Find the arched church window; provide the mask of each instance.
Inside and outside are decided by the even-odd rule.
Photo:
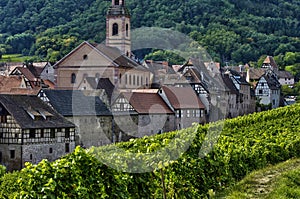
[[[114,23],[112,29],[112,33],[113,37],[114,35],[118,35],[118,24],[116,23]]]
[[[126,37],[130,36],[129,35],[129,26],[130,25],[126,24]]]
[[[73,73],[71,75],[71,82],[73,85],[76,81],[76,75],[77,74]]]

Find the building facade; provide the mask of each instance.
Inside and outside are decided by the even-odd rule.
[[[7,167],[8,171],[18,170],[24,167],[25,162],[29,162],[36,164],[43,159],[47,159],[52,161],[64,155],[73,151],[75,147],[75,125],[67,120],[56,112],[50,107],[44,103],[36,96],[20,95],[0,95],[0,115],[1,119],[0,124],[0,163]]]

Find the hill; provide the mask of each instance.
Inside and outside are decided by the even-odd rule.
[[[178,1],[156,0],[135,1],[127,0],[126,3],[131,12],[132,18],[132,29],[144,26],[155,26],[174,29],[189,35],[208,49],[209,53],[218,61],[229,62],[242,62],[257,61],[262,54],[277,55],[287,52],[300,52],[300,33],[300,0],[269,0],[261,1],[251,0],[247,1],[227,0],[182,0]],[[2,0],[0,4],[0,44],[0,52],[12,53],[35,54],[43,58],[54,61],[62,57],[83,40],[89,40],[101,42],[105,39],[105,19],[106,11],[111,1],[91,0],[78,0],[74,1],[64,0],[43,1],[39,0],[34,1],[26,0]]]
[[[215,198],[238,199],[269,198],[267,199],[278,198],[300,198],[300,189],[299,185],[300,181],[300,159],[293,159],[285,162],[270,166],[266,168],[253,172],[248,175],[234,186],[226,191],[229,193],[223,194],[217,194]]]
[[[44,196],[62,198],[178,198],[201,198],[206,197],[235,183],[252,171],[299,156],[300,152],[300,138],[299,134],[300,118],[300,104],[295,105],[218,122],[205,125],[197,125],[191,128],[159,135],[137,139],[122,143],[86,150],[79,147],[72,153],[52,163],[45,160],[37,165],[27,164],[26,168],[19,172],[9,173],[0,178],[0,198],[6,198],[21,197],[40,198]]]

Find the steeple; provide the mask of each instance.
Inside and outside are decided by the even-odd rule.
[[[112,4],[108,10],[107,12],[106,21],[106,45],[111,47],[115,47],[119,49],[123,55],[124,54],[130,57],[131,51],[130,27],[130,15],[128,10],[125,5],[125,0],[112,0]]]

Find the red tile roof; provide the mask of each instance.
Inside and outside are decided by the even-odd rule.
[[[150,93],[130,92],[125,92],[127,93],[122,93],[123,95],[129,102],[138,113],[143,114],[170,114],[174,113],[172,111],[163,100],[157,93]]]
[[[269,64],[274,68],[278,68],[278,67],[273,57],[271,56],[267,56],[264,61],[263,64]]]
[[[194,90],[190,87],[173,87],[163,86],[162,88],[171,104],[174,108],[175,109],[204,109],[205,107],[198,96],[196,94]]]

